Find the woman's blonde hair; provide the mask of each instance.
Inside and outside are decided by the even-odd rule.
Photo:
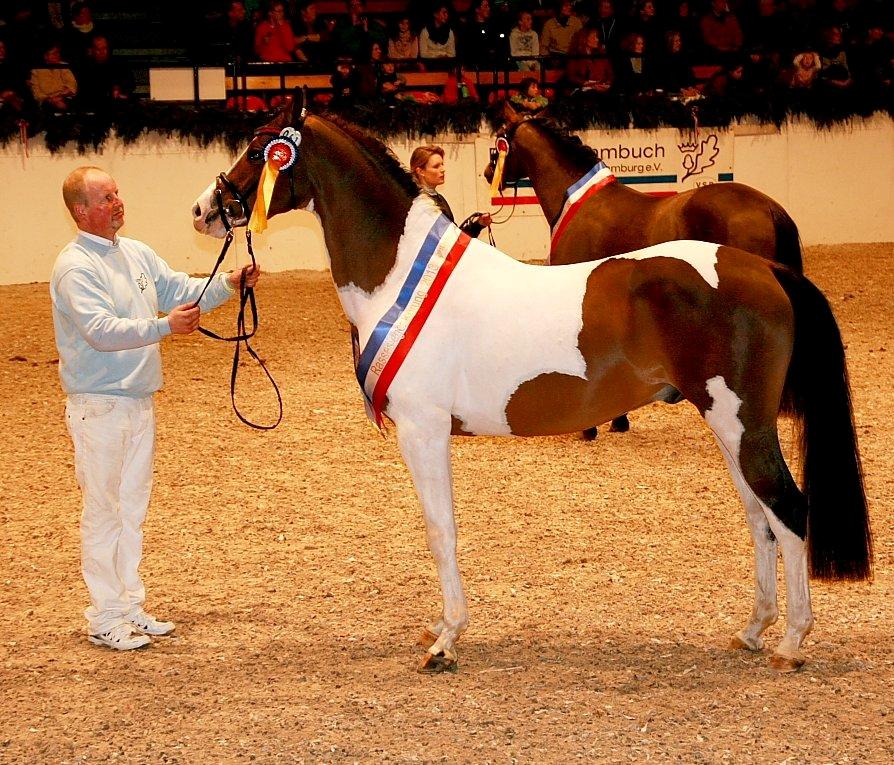
[[[443,159],[445,155],[443,148],[436,145],[418,146],[413,152],[410,159],[410,169],[414,178],[418,178],[417,173],[417,169],[424,169],[431,157],[437,154]]]

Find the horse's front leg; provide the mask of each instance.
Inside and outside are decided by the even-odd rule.
[[[458,660],[453,646],[468,625],[468,610],[459,572],[456,550],[456,531],[453,503],[452,476],[450,462],[450,415],[435,424],[403,421],[397,423],[398,442],[403,456],[412,476],[422,506],[428,544],[436,563],[443,594],[443,611],[441,617],[426,633],[432,641],[419,668],[423,672],[437,672],[455,669]]]

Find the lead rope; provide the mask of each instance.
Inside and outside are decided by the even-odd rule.
[[[258,316],[254,288],[245,286],[245,273],[243,272],[239,283],[240,303],[237,319],[236,336],[224,337],[202,327],[198,327],[199,332],[210,338],[228,342],[234,342],[235,346],[230,379],[231,402],[235,413],[239,420],[250,427],[260,430],[271,430],[279,425],[283,417],[283,407],[281,394],[277,384],[263,361],[250,345],[249,339],[254,336],[258,326]],[[241,413],[236,403],[236,387],[241,343],[244,343],[246,351],[255,359],[269,380],[277,397],[278,409],[278,418],[271,424],[260,424],[252,422]],[[233,231],[221,203],[221,195],[217,194],[216,198],[220,208],[220,215],[227,232],[225,240],[216,263],[197,300],[193,303],[193,307],[197,306],[221,265],[234,237]],[[246,230],[247,249],[253,266],[257,266],[252,245],[251,232]],[[246,304],[251,308],[251,330],[246,332],[245,312]]]

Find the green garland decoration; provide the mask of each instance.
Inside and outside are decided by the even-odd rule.
[[[662,127],[691,128],[695,122],[706,127],[725,127],[744,117],[780,127],[789,118],[807,118],[821,130],[881,112],[894,119],[894,91],[837,90],[820,88],[802,92],[785,89],[739,100],[728,98],[703,98],[687,103],[663,96],[624,97],[613,95],[580,94],[557,100],[550,108],[553,118],[573,132],[594,129],[653,129]],[[29,135],[43,134],[47,148],[53,154],[72,146],[80,153],[100,151],[113,134],[128,146],[149,133],[176,138],[204,147],[219,142],[235,155],[256,129],[270,119],[270,113],[238,111],[219,106],[146,102],[118,103],[106,112],[54,114],[37,111],[25,116]],[[385,140],[394,138],[417,139],[450,133],[465,136],[478,134],[483,120],[495,129],[501,122],[498,109],[486,108],[472,99],[453,104],[422,104],[409,99],[388,103],[358,104],[338,110],[339,114]],[[0,109],[0,146],[18,140],[21,115],[6,106]]]

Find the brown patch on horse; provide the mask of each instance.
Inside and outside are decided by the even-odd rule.
[[[558,372],[544,373],[521,384],[512,395],[506,409],[507,420],[513,435],[547,435],[577,431],[600,424],[649,401],[665,386],[666,378],[652,370],[645,374],[643,368],[632,363],[629,354],[629,342],[635,317],[631,313],[632,307],[627,298],[632,274],[638,261],[618,260],[600,265],[590,274],[582,303],[583,325],[578,337],[578,347],[586,363],[586,379]]]

